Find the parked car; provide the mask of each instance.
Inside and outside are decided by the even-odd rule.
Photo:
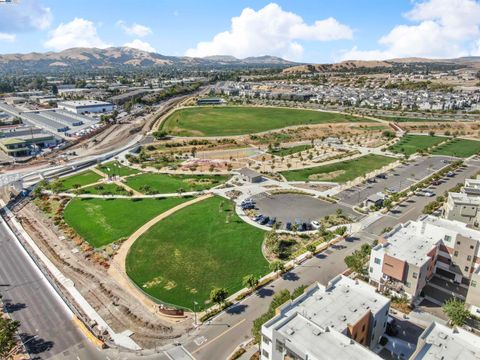
[[[392,336],[397,336],[399,331],[397,326],[396,321],[394,318],[389,316],[387,320],[386,333],[387,335]]]
[[[286,230],[291,231],[292,230],[292,226],[291,222],[287,222],[286,225]]]
[[[265,225],[269,222],[270,218],[267,216],[265,217],[264,217],[262,221],[260,223],[261,225]]]
[[[447,174],[447,177],[454,177],[455,175],[455,173],[451,171],[450,170]]]
[[[316,229],[317,229],[321,226],[319,222],[314,220],[315,221],[311,221],[311,225]]]
[[[383,173],[381,174],[376,175],[376,178],[385,179],[387,178],[386,174]]]
[[[265,216],[264,215],[260,215],[256,217],[255,221],[259,223],[260,223],[264,220]]]
[[[271,218],[267,224],[267,226],[271,227],[275,224],[276,220],[276,218]]]
[[[424,196],[429,197],[433,197],[435,194],[432,192],[427,190],[427,191],[424,192]]]
[[[397,190],[395,188],[391,187],[386,189],[387,192],[392,194],[397,193]]]
[[[433,180],[432,183],[432,185],[437,186],[441,184],[442,183],[438,180]]]

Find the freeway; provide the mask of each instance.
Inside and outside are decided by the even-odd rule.
[[[8,305],[6,309],[14,320],[18,320],[21,324],[20,329],[21,338],[26,344],[27,350],[34,359],[48,359],[58,355],[63,359],[100,360],[106,358],[86,338],[73,322],[73,316],[47,280],[9,230],[4,222],[0,220],[0,279],[0,293],[3,297],[3,302]]]
[[[226,359],[234,350],[237,345],[251,337],[252,322],[267,310],[274,294],[283,289],[292,290],[302,285],[309,285],[316,281],[325,284],[334,277],[346,270],[344,258],[365,243],[372,242],[382,233],[383,229],[418,218],[422,213],[423,207],[434,199],[418,196],[413,196],[378,220],[366,227],[363,231],[354,234],[344,241],[319,254],[281,277],[267,286],[258,290],[252,295],[227,310],[209,322],[200,327],[185,340],[183,345],[199,360],[216,359]],[[480,169],[480,161],[469,161],[467,168],[458,170],[453,178],[444,178],[439,185],[432,189],[437,195],[441,195],[466,178],[474,176]]]

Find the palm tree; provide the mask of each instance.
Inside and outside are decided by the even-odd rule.
[[[285,268],[285,266],[283,262],[279,260],[276,260],[269,264],[269,267],[272,272],[280,273],[284,272]]]
[[[211,301],[216,304],[219,305],[223,304],[226,300],[228,296],[228,290],[224,288],[220,288],[216,287],[212,289],[210,293],[210,301]]]

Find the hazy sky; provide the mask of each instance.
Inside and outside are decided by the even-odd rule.
[[[13,3],[4,3],[0,0],[0,53],[57,51],[76,46],[90,47],[129,46],[168,55],[204,56],[217,54],[241,57],[265,55],[276,55],[292,60],[311,62],[331,62],[346,59],[380,59],[411,56],[440,58],[475,55],[480,55],[480,2],[475,0],[295,0],[286,1],[208,0],[127,0],[17,0]]]

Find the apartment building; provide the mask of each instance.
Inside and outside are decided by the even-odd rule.
[[[461,193],[449,193],[447,201],[444,207],[444,217],[451,220],[455,220],[463,222],[477,228],[480,226],[480,179],[466,179]]]
[[[469,286],[467,301],[472,312],[476,312],[480,294],[477,290],[477,279],[480,261],[479,254],[480,231],[469,227],[464,223],[457,221],[439,218],[432,216],[424,216],[418,220],[399,225],[384,236],[372,250],[369,266],[369,281],[381,291],[389,290],[400,295],[404,295],[413,300],[421,295],[423,288],[435,273],[452,280]]]
[[[418,341],[416,350],[409,360],[436,360],[441,359],[450,360],[459,359],[457,360],[480,359],[480,337],[473,334],[460,328],[451,328],[433,321],[423,332]]]
[[[277,309],[277,315],[272,319],[264,324],[262,328],[261,359],[268,360],[290,359],[294,360],[337,359],[380,359],[372,350],[379,342],[385,331],[390,305],[390,300],[376,292],[374,288],[365,283],[340,275],[333,279],[325,286],[317,283],[308,288],[303,295]]]

